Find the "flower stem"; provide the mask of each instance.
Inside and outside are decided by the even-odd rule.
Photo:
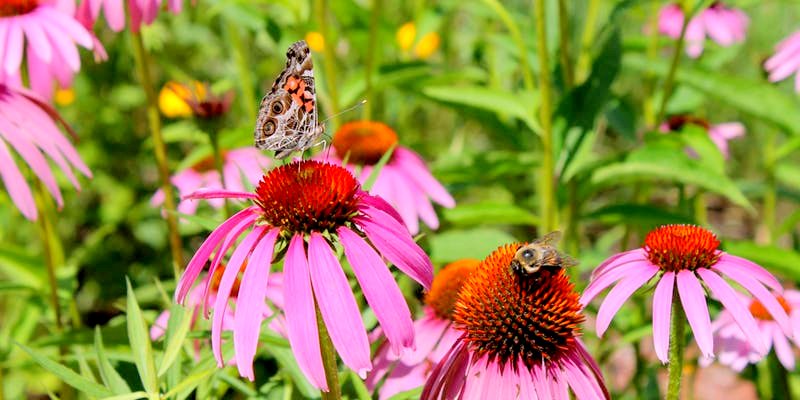
[[[668,73],[664,82],[661,104],[656,119],[655,124],[660,123],[664,118],[668,102],[672,94],[674,87],[674,80],[677,69],[682,56],[685,41],[685,37],[689,21],[691,16],[686,13],[678,39],[676,41],[676,46]]]
[[[580,52],[577,63],[576,74],[576,81],[581,82],[585,79],[589,72],[589,68],[591,60],[591,55],[592,47],[595,37],[595,27],[598,15],[599,5],[599,0],[589,0],[587,8],[585,21],[581,38]]]
[[[155,156],[161,183],[161,188],[164,194],[164,207],[166,211],[166,218],[169,234],[169,240],[172,257],[173,270],[176,280],[180,275],[183,258],[181,240],[177,222],[177,213],[173,188],[170,179],[169,168],[167,162],[166,148],[161,131],[161,124],[156,96],[148,61],[148,55],[144,47],[141,35],[137,33],[132,33],[131,38],[133,43],[136,68],[139,72],[140,82],[146,98],[149,129],[153,142]]]
[[[221,147],[219,141],[218,126],[214,123],[206,123],[204,127],[209,137],[210,145],[211,143],[215,169],[220,177],[220,181],[223,188],[227,189],[228,185],[225,178],[224,169],[224,159]],[[226,218],[231,216],[230,207],[227,199],[223,199],[224,210]]]
[[[36,198],[36,202],[38,210],[38,222],[40,234],[43,244],[44,250],[45,262],[50,290],[50,299],[51,305],[54,311],[55,324],[58,332],[63,330],[62,316],[60,300],[58,294],[58,283],[56,270],[60,262],[57,261],[58,256],[61,252],[61,246],[51,219],[49,199],[46,194],[46,190],[41,182],[37,181],[37,185],[35,185]]]
[[[552,142],[552,116],[550,70],[546,35],[545,0],[534,0],[535,19],[537,42],[537,49],[539,64],[540,117],[542,150],[540,176],[540,206],[541,230],[545,233],[553,231],[557,227],[554,186],[554,166]]]
[[[670,334],[668,358],[668,386],[666,400],[675,400],[679,399],[683,364],[683,353],[685,345],[684,335],[685,325],[685,319],[676,286],[673,290],[670,325]]]
[[[370,120],[371,116],[372,106],[374,102],[373,95],[373,70],[376,64],[377,52],[378,26],[380,21],[381,0],[372,0],[372,8],[370,16],[369,35],[367,53],[367,57],[365,63],[365,78],[366,84],[365,95],[367,102],[364,107],[362,116],[364,120]]]
[[[486,4],[496,12],[508,30],[519,52],[520,62],[520,67],[522,74],[524,87],[526,91],[533,92],[534,88],[534,80],[529,66],[527,46],[526,46],[521,33],[516,23],[500,1],[496,0],[483,0]]]
[[[571,89],[574,85],[574,65],[571,60],[569,39],[570,39],[569,17],[566,0],[558,0],[559,24],[559,31],[560,47],[559,45],[561,67],[566,88]]]
[[[338,365],[336,359],[336,353],[331,339],[324,322],[318,305],[315,300],[316,316],[319,334],[321,355],[322,355],[323,366],[329,391],[327,392],[321,391],[321,396],[323,400],[339,400],[342,398],[338,374]]]
[[[325,43],[323,51],[324,57],[323,67],[325,78],[325,85],[328,91],[329,96],[328,113],[329,116],[334,116],[338,114],[340,109],[336,80],[337,73],[336,68],[336,60],[334,50],[335,42],[332,37],[330,31],[327,0],[314,0],[314,13],[317,17],[320,31],[324,39]],[[332,117],[331,122],[332,127],[330,131],[334,133],[338,126],[338,117]]]
[[[249,121],[255,121],[257,116],[257,109],[256,111],[257,102],[253,87],[252,66],[247,58],[248,51],[245,47],[237,24],[229,18],[225,18],[224,24],[230,41],[234,59],[236,63],[238,80],[247,117]]]

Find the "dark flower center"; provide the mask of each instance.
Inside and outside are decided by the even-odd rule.
[[[39,4],[39,0],[0,0],[0,17],[9,17],[27,14],[35,9]]]
[[[761,320],[773,320],[772,314],[764,307],[762,303],[755,299],[753,299],[749,307],[749,311],[750,311],[754,318]],[[783,309],[787,314],[787,315],[791,312],[792,308],[783,296],[775,295],[776,299]]]
[[[349,171],[339,166],[315,161],[307,160],[287,164],[273,169],[264,175],[256,190],[257,199],[255,202],[262,208],[262,220],[271,226],[280,227],[291,233],[303,233],[332,231],[350,221],[358,212],[360,185]]]
[[[355,121],[344,124],[334,135],[332,144],[338,155],[341,159],[347,157],[350,162],[358,164],[366,164],[368,165],[377,163],[386,152],[399,141],[397,135],[389,126],[380,122],[368,121]]]
[[[510,265],[515,253],[523,244],[511,244],[500,247],[485,259],[470,275],[462,286],[453,314],[456,326],[465,331],[465,337],[479,357],[485,355],[491,360],[497,360],[502,367],[508,364],[514,366],[520,358],[529,368],[546,360],[557,360],[574,346],[575,337],[580,334],[579,325],[585,320],[580,311],[579,294],[574,291],[574,286],[560,268],[556,273],[543,270],[532,276],[522,276],[512,271]]]
[[[449,320],[452,319],[452,315],[459,291],[463,283],[471,272],[479,265],[480,261],[473,259],[464,259],[449,264],[439,271],[434,278],[431,288],[425,295],[425,303],[430,306],[438,317]]]
[[[650,232],[646,235],[644,248],[650,261],[664,271],[677,272],[681,270],[689,270],[693,271],[699,268],[708,268],[715,264],[719,258],[718,249],[720,242],[712,232],[699,226],[689,225],[664,225]]]
[[[706,130],[710,129],[710,125],[708,121],[704,119],[687,115],[675,115],[669,117],[667,121],[667,125],[670,131],[676,132],[682,130],[683,127],[688,124],[692,124],[700,127]]]
[[[205,157],[194,163],[190,168],[196,172],[201,173],[211,171],[216,169],[215,165],[215,161],[213,155],[210,155]],[[221,150],[222,161],[224,165],[224,163],[228,152],[225,150]]]

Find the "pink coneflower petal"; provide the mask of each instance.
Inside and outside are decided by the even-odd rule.
[[[24,24],[22,28],[30,44],[29,49],[37,54],[42,61],[49,63],[52,58],[52,49],[42,27],[38,24]]]
[[[593,277],[591,285],[582,293],[581,302],[584,306],[589,304],[595,296],[616,282],[630,275],[631,269],[646,268],[654,267],[648,260],[634,260],[624,261],[607,268],[604,273]]]
[[[431,353],[440,341],[443,334],[451,323],[447,320],[436,318],[433,313],[429,313],[420,319],[414,322],[414,331],[419,332],[415,337],[416,350],[406,353],[401,359],[405,365],[416,365],[424,361]],[[446,347],[449,351],[450,346]],[[419,333],[424,332],[424,334]]]
[[[364,205],[377,209],[387,214],[393,218],[398,222],[401,223],[403,222],[402,218],[399,214],[394,207],[393,207],[385,200],[379,196],[365,195],[361,197]],[[364,209],[368,211],[368,207]]]
[[[647,259],[645,251],[640,248],[635,249],[616,254],[610,257],[600,264],[592,273],[592,281],[609,270],[619,267],[631,261],[646,261]]]
[[[316,297],[324,300],[317,303],[334,346],[341,356],[344,363],[359,374],[363,378],[371,368],[369,343],[359,310],[351,289],[339,262],[334,255],[329,245],[322,235],[316,232],[311,232],[308,248],[308,254],[309,260],[314,260],[314,268],[310,268],[312,285]]]
[[[652,265],[642,265],[642,267],[632,271],[624,278],[609,292],[598,311],[596,326],[596,331],[599,336],[603,334],[608,327],[612,318],[627,299],[639,288],[653,277],[660,270]]]
[[[30,220],[37,220],[37,212],[32,194],[24,178],[16,165],[8,148],[4,142],[0,139],[0,165],[5,166],[0,169],[0,174],[11,198],[14,203],[23,215]]]
[[[725,253],[720,256],[719,262],[712,267],[728,275],[733,271],[741,269],[739,265],[743,265],[747,267],[747,275],[751,275],[760,282],[769,287],[773,290],[779,293],[783,291],[782,287],[778,281],[774,276],[761,266],[743,258]]]
[[[357,234],[348,228],[343,226],[337,229],[347,259],[351,265],[368,304],[375,314],[391,345],[392,352],[398,357],[405,348],[412,348],[414,344],[414,332],[410,311],[394,278],[377,253]]]
[[[695,339],[702,354],[707,357],[713,357],[713,339],[710,324],[710,319],[705,297],[704,290],[694,273],[688,270],[681,270],[677,275],[677,284],[679,296],[688,321],[694,334]]]
[[[785,335],[779,329],[773,329],[772,332],[773,342],[776,355],[783,366],[790,371],[794,371],[795,363],[794,353],[790,344]]]
[[[653,319],[653,334],[654,346],[657,357],[664,363],[668,362],[669,335],[670,327],[671,309],[673,297],[675,274],[674,272],[665,272],[661,278],[654,292],[652,313]]]
[[[9,125],[5,119],[0,118],[0,138],[5,138],[23,159],[31,168],[37,177],[39,177],[56,200],[59,207],[63,206],[63,200],[62,196],[50,167],[45,159],[39,151],[31,142],[20,136],[15,128]]]
[[[721,277],[714,272],[708,269],[701,268],[696,271],[703,281],[711,290],[714,295],[723,305],[727,309],[731,311],[731,314],[750,342],[760,353],[766,353],[767,349],[763,347],[764,340],[758,329],[756,322],[752,315],[736,293]]]
[[[21,23],[16,19],[12,19],[7,22],[6,47],[4,55],[5,57],[5,71],[7,75],[15,75],[21,65],[23,53],[24,35]]]
[[[227,198],[242,198],[257,199],[256,195],[250,192],[244,192],[220,189],[200,189],[182,197],[182,200],[193,199],[204,199]]]
[[[255,243],[260,240],[266,230],[265,226],[258,226],[249,233],[235,249],[223,274],[220,282],[214,307],[214,313],[212,323],[212,350],[218,363],[218,367],[221,368],[225,365],[221,347],[221,340],[222,326],[233,286],[240,272],[240,268],[244,263],[252,250]]]
[[[280,230],[274,227],[256,243],[242,277],[236,305],[233,334],[236,362],[242,376],[254,381],[254,375],[252,364],[256,353],[259,336],[259,331],[263,317],[264,301],[266,294],[270,268],[275,242]]]
[[[303,235],[297,234],[292,238],[287,251],[284,270],[285,311],[288,337],[291,346],[297,358],[298,364],[305,375],[311,379],[314,385],[324,391],[329,391],[323,367],[319,342],[319,333],[316,320],[316,315],[309,268],[304,247]]]
[[[402,173],[407,175],[420,185],[431,197],[434,201],[445,207],[451,208],[455,206],[455,200],[437,180],[433,177],[425,166],[424,162],[418,155],[411,151],[404,148],[396,148],[394,156],[403,160],[403,166]]]
[[[753,277],[753,271],[742,271],[740,266],[724,263],[721,261],[713,267],[749,291],[769,312],[775,320],[788,335],[791,335],[792,331],[788,316],[773,294],[772,294],[757,280],[759,276]],[[778,293],[782,292],[782,288],[778,285]]]

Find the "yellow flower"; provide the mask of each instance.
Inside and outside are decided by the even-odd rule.
[[[430,32],[422,36],[422,37],[419,41],[414,48],[414,54],[418,57],[422,59],[426,59],[432,55],[438,48],[440,43],[440,35],[436,32]]]
[[[75,91],[71,88],[57,88],[54,95],[54,100],[57,105],[62,106],[67,106],[73,103],[75,99]]]
[[[324,36],[320,33],[315,31],[311,31],[306,34],[305,39],[310,49],[316,52],[320,52],[323,51],[325,44]]]
[[[398,29],[396,33],[396,39],[399,46],[403,51],[408,51],[413,44],[416,36],[416,28],[414,22],[407,22]]]
[[[204,85],[198,81],[193,82],[194,92],[187,86],[174,81],[169,81],[162,88],[159,94],[158,102],[161,113],[165,116],[171,118],[184,118],[192,115],[192,108],[187,104],[186,99],[191,99],[195,97],[199,100],[205,99],[206,93]]]

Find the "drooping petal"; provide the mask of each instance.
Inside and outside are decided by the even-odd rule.
[[[398,357],[405,349],[414,348],[414,330],[410,311],[400,290],[392,275],[380,257],[371,246],[364,241],[360,236],[345,226],[337,229],[347,259],[351,265],[369,306],[375,314],[391,345],[393,353]]]
[[[601,275],[595,277],[590,283],[584,291],[581,297],[580,302],[584,307],[590,303],[598,294],[616,282],[630,275],[632,271],[640,270],[642,268],[651,268],[655,267],[649,261],[643,260],[631,260],[627,261],[623,261],[619,264],[612,265]]]
[[[284,290],[285,310],[288,338],[300,368],[314,385],[324,391],[329,391],[325,375],[321,356],[317,323],[309,268],[302,235],[298,234],[293,236],[287,250],[284,269]]]
[[[396,209],[391,206],[386,200],[379,196],[374,196],[364,192],[361,194],[361,198],[364,205],[372,207],[382,211],[392,217],[398,222],[401,223],[403,222],[402,218],[399,214]]]
[[[257,199],[257,196],[253,193],[247,192],[233,191],[221,189],[200,189],[192,193],[182,196],[182,200],[193,199],[207,199],[224,198],[247,199]]]
[[[0,174],[11,199],[23,215],[30,220],[37,220],[37,212],[32,193],[28,185],[14,161],[8,148],[3,140],[0,140],[0,165],[4,165],[0,170]]]
[[[792,334],[792,328],[788,316],[773,294],[768,291],[761,283],[762,281],[757,274],[753,274],[751,270],[744,271],[735,265],[720,261],[713,267],[717,270],[743,287],[751,293],[767,310],[788,336]],[[778,286],[780,291],[782,291],[782,287]]]
[[[735,270],[741,270],[743,266],[747,271],[746,275],[751,276],[770,288],[775,291],[781,293],[783,289],[777,278],[761,266],[743,258],[726,253],[722,253],[717,263],[712,268],[716,269],[726,275],[730,275],[731,272]]]
[[[647,260],[646,252],[641,247],[611,256],[601,263],[598,267],[594,269],[591,276],[593,280],[597,278],[609,270],[620,266],[629,261],[643,261]]]
[[[278,228],[273,228],[255,244],[247,266],[242,277],[235,310],[234,319],[235,325],[233,331],[235,353],[237,366],[241,375],[254,382],[254,375],[252,365],[257,348],[259,333],[261,326],[271,262],[276,239],[280,231]]]
[[[710,326],[710,319],[704,291],[702,286],[692,271],[686,270],[681,270],[677,275],[677,283],[678,291],[682,306],[685,314],[694,334],[695,339],[702,354],[707,357],[713,357],[713,339]]]
[[[425,308],[425,316],[415,321],[414,322],[414,327],[416,347],[414,351],[406,353],[401,359],[404,364],[413,365],[420,364],[433,350],[441,338],[445,330],[451,323],[447,320],[437,318],[427,305]]]
[[[322,235],[313,231],[310,236],[308,254],[310,262],[311,280],[315,296],[318,300],[319,309],[329,333],[334,346],[347,366],[354,370],[363,378],[371,368],[369,343],[357,304],[341,265],[334,255],[329,245]]]
[[[664,273],[656,287],[653,297],[653,307],[652,311],[653,319],[653,336],[655,352],[660,361],[665,364],[668,362],[669,334],[670,328],[671,308],[673,299],[675,276],[674,272],[669,271]]]
[[[641,268],[630,272],[628,276],[623,279],[609,292],[601,305],[597,315],[596,330],[598,337],[602,335],[608,327],[612,318],[627,299],[639,288],[653,277],[660,270],[652,265],[643,265]]]

